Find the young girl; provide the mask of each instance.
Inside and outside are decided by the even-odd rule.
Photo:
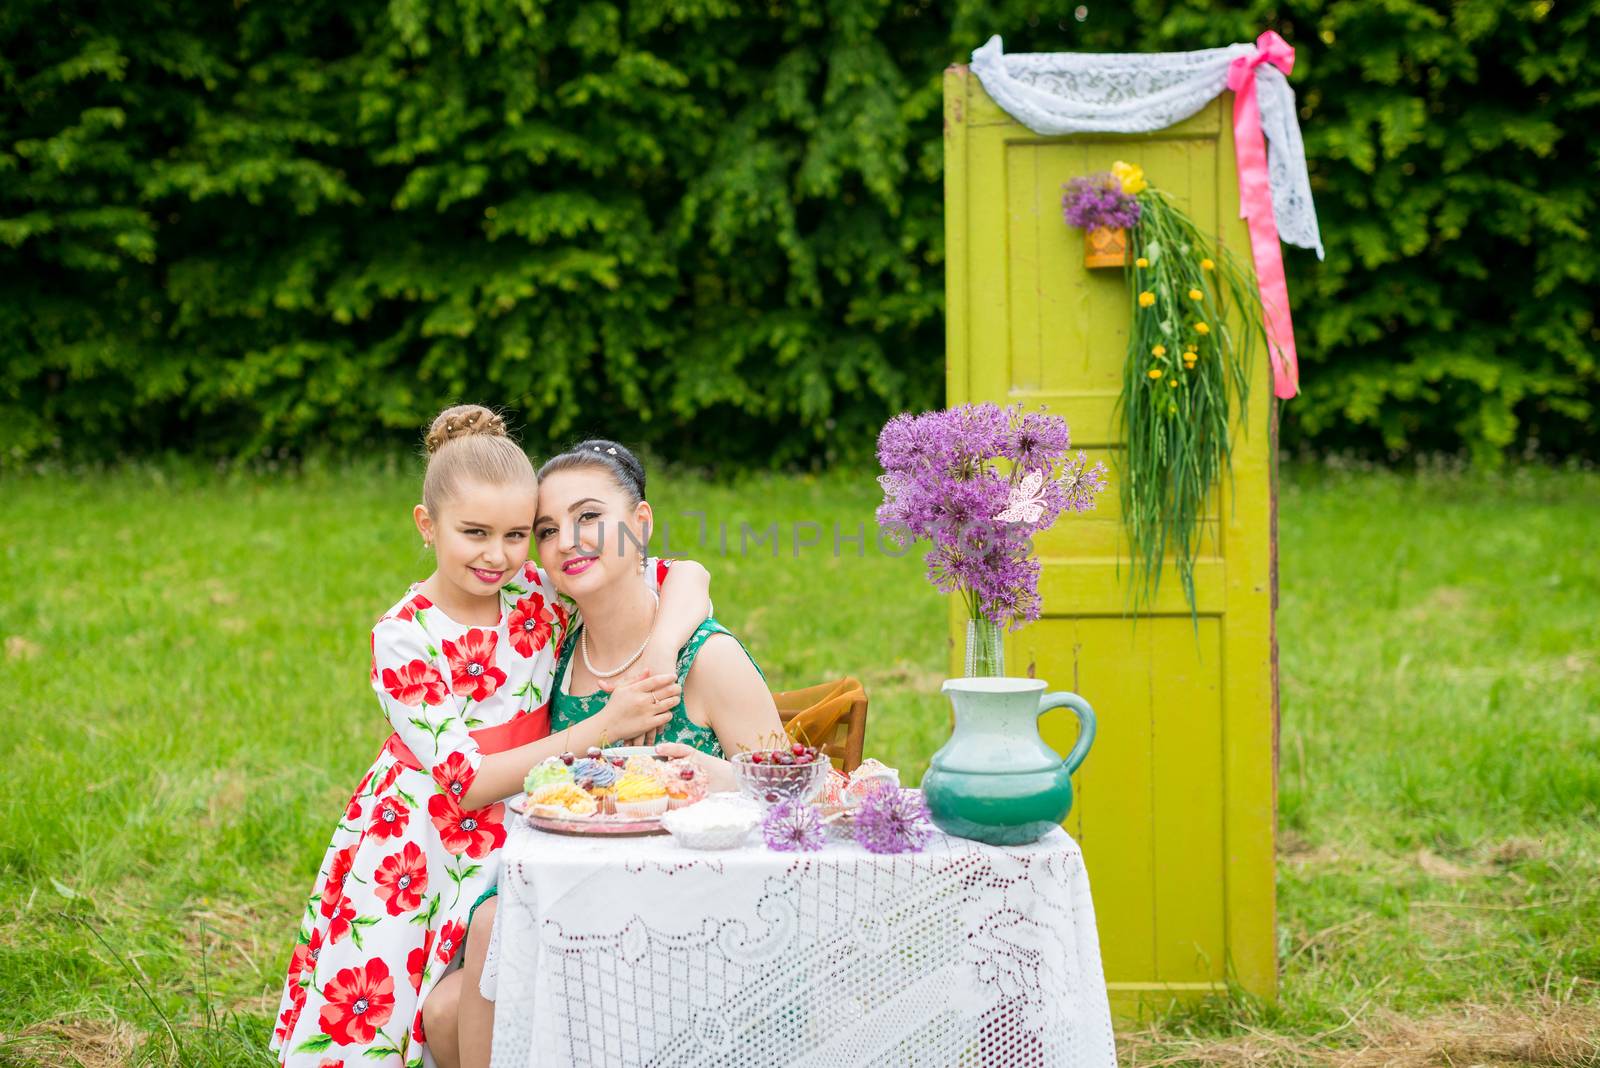
[[[425,544],[436,552],[436,571],[385,614],[372,630],[372,684],[393,732],[343,812],[315,884],[289,968],[272,1047],[284,1065],[421,1066],[426,1052],[421,1005],[461,951],[469,906],[495,881],[506,832],[502,799],[517,793],[530,767],[547,756],[647,734],[669,722],[680,691],[674,672],[655,670],[617,686],[606,714],[549,739],[549,697],[555,659],[570,620],[547,576],[527,560],[538,487],[532,465],[495,414],[479,406],[459,406],[442,412],[427,433],[428,466],[414,520]],[[666,665],[706,614],[708,579],[704,569],[685,560],[662,579],[666,566],[648,568],[644,580],[660,587],[660,617],[641,662]]]
[[[620,691],[605,693],[605,680],[626,669],[627,658],[651,632],[655,598],[643,571],[652,511],[645,497],[645,471],[631,451],[613,441],[587,441],[547,462],[540,472],[540,489],[534,535],[540,560],[558,591],[575,602],[582,617],[560,653],[552,700],[552,730],[577,734],[612,713]],[[708,617],[678,647],[674,674],[683,697],[672,696],[669,720],[656,730],[661,752],[696,758],[716,788],[736,787],[724,754],[769,746],[786,737],[771,694],[755,662],[732,634]],[[493,1003],[482,997],[479,984],[497,904],[486,901],[473,917],[463,968],[442,983],[426,1007],[428,1029],[435,1034],[434,1055],[442,1068],[487,1068],[493,1025]]]

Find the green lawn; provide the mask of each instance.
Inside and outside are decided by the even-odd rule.
[[[0,759],[11,772],[0,810],[0,1065],[165,1063],[246,1064],[265,1041],[298,910],[338,810],[386,733],[366,684],[366,628],[427,565],[406,515],[417,488],[408,463],[229,476],[182,465],[0,481],[0,692],[5,695]],[[1280,507],[1282,681],[1280,928],[1284,996],[1275,1008],[1238,998],[1150,1019],[1124,1035],[1124,1063],[1307,1063],[1334,1049],[1350,1062],[1600,1064],[1600,748],[1600,475],[1539,471],[1415,476],[1300,468],[1287,472]],[[750,642],[775,686],[801,685],[847,672],[863,676],[873,700],[868,750],[916,779],[946,732],[944,610],[913,557],[832,555],[832,530],[870,529],[877,485],[867,473],[755,479],[732,487],[658,476],[651,495],[679,550],[711,567],[719,614]],[[821,523],[821,547],[738,555],[739,523]],[[728,523],[729,554],[693,544],[696,510]]]

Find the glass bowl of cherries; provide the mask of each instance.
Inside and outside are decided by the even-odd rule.
[[[826,781],[830,760],[815,747],[794,742],[790,747],[746,751],[735,754],[731,760],[741,792],[746,796],[767,804],[775,804],[785,801],[808,802],[816,796]]]

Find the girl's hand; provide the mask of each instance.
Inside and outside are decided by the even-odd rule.
[[[629,672],[616,678],[599,680],[599,687],[606,692],[613,693],[619,688],[627,683],[654,676],[668,675],[675,679],[676,660],[674,655],[662,654],[660,663],[654,663],[651,652],[647,651]],[[656,728],[638,736],[626,739],[628,745],[653,746],[656,742],[661,728]],[[676,706],[677,700],[665,706],[668,710]]]
[[[722,792],[737,791],[739,787],[732,766],[728,761],[710,755],[681,743],[662,743],[655,747],[657,753],[672,759],[688,759],[699,767],[707,778],[708,792]]]
[[[612,691],[603,712],[607,719],[607,732],[616,738],[632,739],[653,733],[666,725],[671,719],[682,692],[675,675],[640,676],[619,685]]]

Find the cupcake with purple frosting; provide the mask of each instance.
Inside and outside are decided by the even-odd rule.
[[[591,794],[599,804],[601,814],[615,814],[614,800],[615,788],[622,772],[604,759],[586,757],[575,762],[572,767],[573,780]]]

